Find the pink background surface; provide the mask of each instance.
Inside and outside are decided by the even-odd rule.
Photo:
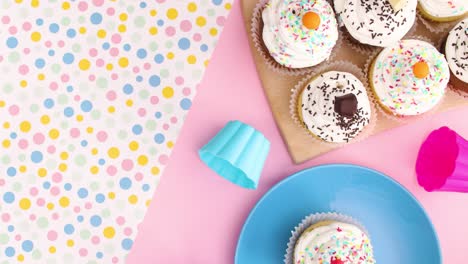
[[[409,189],[421,202],[430,216],[437,230],[443,253],[444,263],[467,263],[466,241],[468,234],[468,194],[446,193],[428,193],[418,186],[414,174],[414,165],[419,145],[430,131],[443,125],[447,125],[468,138],[468,107],[437,115],[372,137],[362,142],[326,154],[299,166],[293,164],[272,117],[252,60],[241,16],[238,0],[234,6],[193,105],[145,219],[140,226],[136,241],[126,263],[233,263],[238,236],[248,214],[260,197],[275,184],[291,174],[305,168],[326,163],[351,163],[370,167],[388,174]],[[257,190],[246,190],[232,184],[213,173],[198,159],[197,152],[225,123],[234,118],[252,125],[264,133],[271,142],[271,149]]]

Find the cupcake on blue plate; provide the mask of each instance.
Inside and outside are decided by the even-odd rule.
[[[341,214],[333,213],[320,213],[307,216],[295,229],[289,242],[287,252],[285,256],[285,264],[352,264],[376,264],[373,254],[373,249],[369,237],[360,224],[350,217]]]

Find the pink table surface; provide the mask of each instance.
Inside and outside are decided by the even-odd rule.
[[[289,175],[305,168],[326,163],[351,163],[370,167],[383,172],[397,180],[412,192],[421,202],[430,216],[437,230],[443,253],[444,263],[454,264],[467,263],[468,211],[468,194],[446,193],[428,193],[418,186],[414,174],[414,166],[418,148],[425,136],[433,129],[447,125],[468,138],[468,107],[429,117],[421,121],[374,136],[362,142],[326,154],[299,166],[293,164],[272,117],[251,57],[241,15],[239,1],[234,6],[193,105],[145,219],[139,227],[137,239],[127,259],[127,263],[204,263],[233,263],[238,236],[246,218],[257,201],[271,187]],[[198,158],[197,151],[228,121],[233,119],[242,120],[261,130],[271,142],[271,150],[263,171],[258,190],[247,190],[231,184],[208,169]]]

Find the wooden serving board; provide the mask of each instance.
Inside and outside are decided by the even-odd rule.
[[[259,76],[275,119],[292,158],[295,163],[300,163],[332,150],[337,147],[314,142],[307,133],[292,120],[289,109],[289,105],[291,90],[304,76],[289,76],[273,72],[267,65],[261,55],[257,52],[252,40],[251,33],[251,23],[253,11],[257,3],[255,0],[241,0],[241,6],[243,14],[245,26],[249,36],[249,43]],[[342,47],[337,52],[334,60],[346,60],[351,62],[362,68],[369,57],[359,54],[357,54],[344,39],[342,42]],[[442,112],[457,107],[468,106],[468,100],[452,92],[447,94],[442,104],[438,107],[436,112]],[[401,126],[401,122],[398,122],[378,114],[378,120],[375,128],[372,134],[376,134],[395,127]],[[433,40],[435,44],[441,40],[436,38],[445,34],[430,34],[421,23],[419,23],[415,34],[423,36]]]

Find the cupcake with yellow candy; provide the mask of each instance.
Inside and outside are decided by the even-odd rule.
[[[259,3],[254,11],[252,23],[252,34],[255,46],[265,59],[267,63],[271,68],[290,73],[300,72],[304,69],[317,65],[330,58],[332,51],[338,40],[338,30],[335,15],[331,6],[327,0],[304,1],[298,0],[264,0]]]
[[[349,263],[372,264],[376,263],[373,254],[373,250],[370,239],[359,223],[350,217],[341,214],[333,213],[320,213],[307,216],[295,229],[290,239],[285,257],[285,264],[345,264]]]
[[[399,117],[407,117],[416,116],[427,112],[434,108],[443,98],[450,76],[448,64],[444,56],[434,46],[427,42],[415,39],[400,40],[398,43],[390,47],[383,49],[373,61],[369,68],[369,81],[378,103],[385,113]]]
[[[464,17],[468,14],[468,0],[418,0],[418,9],[423,17],[433,21],[440,22],[445,22],[454,21],[460,19]]]

